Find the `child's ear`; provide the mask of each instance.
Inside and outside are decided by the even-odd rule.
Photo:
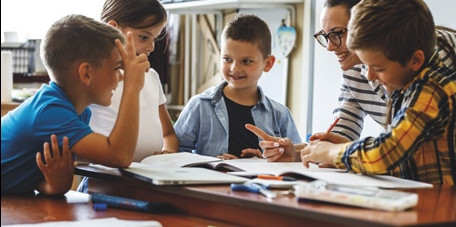
[[[270,70],[273,66],[275,62],[275,56],[273,55],[269,55],[266,60],[266,65],[263,71],[265,72],[269,72]]]
[[[117,22],[118,21],[113,20],[109,20],[107,23],[107,24],[116,28],[120,27],[119,26]]]
[[[424,52],[421,50],[416,50],[413,54],[408,64],[409,64],[410,68],[415,72],[417,72],[421,67],[424,63],[425,59]]]
[[[92,66],[87,62],[83,62],[79,65],[78,72],[78,77],[79,79],[84,85],[89,86],[91,82],[92,78]]]

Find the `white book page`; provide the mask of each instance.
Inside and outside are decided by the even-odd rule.
[[[84,220],[74,221],[64,221],[48,222],[32,224],[5,225],[5,226],[24,227],[56,227],[61,226],[74,227],[78,227],[82,226],[87,227],[112,226],[121,227],[162,227],[161,223],[154,221],[142,221],[128,220],[120,219],[113,217],[108,218],[104,218]]]
[[[245,171],[245,173],[239,173],[239,175],[245,175],[266,174],[270,174],[278,176],[286,172],[296,172],[297,170],[302,171],[342,171],[344,170],[329,168],[320,168],[314,164],[310,164],[310,168],[306,168],[301,162],[267,162],[266,159],[258,159],[259,161],[250,162],[246,161],[240,162],[227,162],[229,164]]]
[[[348,186],[365,187],[393,188],[431,188],[434,186],[432,184],[404,179],[392,176],[384,175],[367,175],[351,173],[332,172],[326,171],[327,172],[317,171],[310,171],[296,170],[292,172],[304,175],[310,177],[328,182],[329,184],[344,185]]]
[[[143,164],[147,164],[152,165],[155,167],[183,167],[187,165],[200,163],[213,162],[222,161],[222,159],[214,157],[201,155],[185,152],[180,152],[176,153],[155,155],[147,157],[140,162]]]
[[[301,162],[266,162],[266,160],[261,163],[242,163],[242,162],[230,164],[237,167],[237,168],[245,170],[245,172],[228,172],[231,174],[241,176],[252,176],[260,174],[270,174],[278,176],[288,173],[292,173],[325,181],[331,184],[345,185],[349,186],[366,187],[393,188],[432,188],[432,184],[409,180],[387,175],[367,175],[350,173],[346,173],[345,170],[329,168],[320,168],[314,164],[310,164],[310,168],[306,168]]]

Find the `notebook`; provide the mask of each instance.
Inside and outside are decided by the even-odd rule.
[[[125,168],[119,169],[122,174],[157,185],[181,185],[204,184],[218,184],[241,183],[248,181],[249,179],[220,172],[208,169],[195,167],[185,167],[163,168],[158,168],[150,165],[133,162],[129,168]]]

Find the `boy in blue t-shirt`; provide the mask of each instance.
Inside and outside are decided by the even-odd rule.
[[[128,34],[126,47],[121,46],[125,38],[118,30],[110,26],[81,15],[69,15],[55,22],[48,31],[42,43],[43,58],[52,82],[48,85],[43,85],[37,93],[1,119],[1,184],[2,194],[32,193],[35,189],[44,194],[64,194],[71,186],[72,175],[58,180],[59,174],[51,175],[46,171],[41,172],[38,166],[43,167],[37,158],[41,158],[36,152],[41,150],[44,143],[49,141],[49,136],[53,134],[57,137],[51,136],[52,150],[58,149],[57,138],[68,137],[63,143],[62,160],[51,159],[49,147],[44,147],[45,162],[51,160],[52,165],[72,161],[72,157],[64,156],[68,149],[80,157],[104,165],[114,167],[128,167],[133,160],[139,125],[139,93],[143,86],[145,72],[150,67],[146,55],[142,54],[137,56],[131,32]],[[108,137],[93,132],[88,125],[91,113],[87,106],[93,103],[106,106],[110,104],[113,91],[122,78],[124,82],[122,101],[116,123],[111,133]],[[61,166],[63,171],[73,168],[73,164]],[[124,68],[124,75],[119,71]]]
[[[253,157],[253,156],[262,157],[262,153],[258,144],[258,137],[245,128],[245,124],[253,124],[269,133],[278,137],[289,137],[295,143],[302,142],[289,109],[285,106],[265,96],[257,83],[264,72],[268,72],[274,66],[275,58],[271,53],[271,33],[266,22],[257,16],[240,14],[227,24],[223,31],[221,41],[221,71],[224,81],[218,85],[208,89],[190,100],[180,115],[174,127],[180,143],[179,151],[194,152],[204,155],[220,157],[226,159]]]

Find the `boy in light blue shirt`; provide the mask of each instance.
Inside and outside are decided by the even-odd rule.
[[[224,81],[214,87],[208,89],[202,93],[191,98],[176,122],[174,127],[180,143],[179,151],[192,152],[199,154],[218,157],[226,159],[255,157],[262,157],[262,153],[258,144],[258,137],[245,128],[245,124],[252,124],[277,137],[289,137],[293,143],[300,143],[301,139],[290,112],[287,107],[265,96],[258,84],[260,78],[263,72],[267,72],[274,66],[275,58],[271,53],[271,34],[267,24],[259,16],[242,14],[237,16],[225,26],[222,34],[221,45],[221,71]]]

